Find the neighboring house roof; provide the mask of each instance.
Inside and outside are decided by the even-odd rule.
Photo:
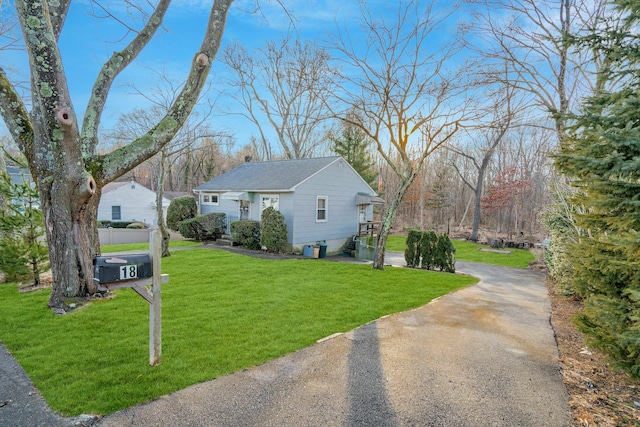
[[[126,180],[128,181],[110,182],[103,186],[102,191],[102,196],[117,189],[125,186],[130,185],[134,188],[138,186],[146,190],[151,193],[156,194],[156,192],[138,183],[134,180]],[[163,206],[169,206],[169,200],[163,193]]]
[[[264,192],[268,191],[279,192],[293,191],[295,187],[333,163],[341,160],[341,156],[314,158],[261,162],[247,162],[195,188],[193,192],[208,191],[226,191],[230,192],[237,191]]]
[[[119,182],[110,182],[103,186],[102,190],[102,194],[105,194],[130,183],[132,181],[123,181]]]

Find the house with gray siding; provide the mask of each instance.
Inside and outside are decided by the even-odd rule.
[[[350,237],[358,233],[360,223],[371,222],[373,218],[373,204],[383,202],[374,191],[341,156],[261,162],[247,162],[230,171],[219,176],[193,190],[198,201],[199,213],[226,213],[228,223],[240,219],[260,220],[262,211],[270,205],[283,214],[287,227],[289,244],[296,250],[301,250],[306,245],[314,245],[320,241],[326,242],[328,252],[338,251]]]

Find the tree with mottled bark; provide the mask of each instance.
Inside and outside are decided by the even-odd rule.
[[[436,11],[431,3],[416,1],[402,1],[388,4],[389,10],[379,19],[373,18],[365,3],[361,3],[361,33],[365,40],[360,43],[353,38],[357,35],[343,31],[331,42],[339,65],[342,83],[336,94],[339,103],[347,106],[347,111],[353,111],[362,121],[352,120],[344,113],[336,113],[335,117],[361,129],[374,143],[379,154],[399,178],[401,184],[393,194],[389,194],[378,237],[373,269],[384,269],[385,245],[399,207],[407,191],[422,169],[426,159],[437,149],[451,139],[460,128],[464,115],[464,72],[452,59],[458,51],[455,41],[448,45],[444,42],[434,45],[433,39],[452,40],[441,28],[453,12],[454,8],[442,8]]]
[[[96,292],[97,287],[93,280],[93,257],[100,252],[97,228],[97,209],[103,186],[152,156],[169,143],[186,120],[198,99],[219,48],[232,0],[214,0],[202,44],[195,50],[189,73],[182,90],[169,110],[147,133],[122,147],[104,154],[97,152],[98,133],[105,104],[114,80],[137,56],[148,43],[162,23],[170,1],[160,0],[142,27],[123,50],[115,52],[102,67],[93,86],[82,123],[78,122],[71,97],[58,43],[67,15],[71,0],[33,2],[24,0],[16,0],[15,4],[29,61],[31,88],[31,110],[8,78],[4,68],[0,68],[0,113],[13,138],[28,161],[32,176],[38,187],[45,223],[53,283],[49,306],[64,309],[74,300]]]

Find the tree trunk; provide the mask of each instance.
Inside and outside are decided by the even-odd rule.
[[[408,189],[414,180],[416,175],[413,173],[409,179],[403,179],[403,183],[394,195],[387,208],[383,216],[380,233],[379,233],[373,265],[373,269],[384,270],[384,264],[386,248],[386,242],[391,231],[392,225],[400,205]]]
[[[95,212],[100,197],[95,197],[96,185],[92,177],[88,176],[83,184],[67,183],[63,180],[57,180],[57,185],[51,185],[39,179],[39,188],[44,218],[51,265],[57,267],[52,269],[52,278],[54,285],[49,302],[50,307],[64,308],[78,299],[97,292],[97,287],[93,280],[93,259],[99,252]]]
[[[476,188],[474,196],[474,212],[473,217],[472,232],[470,237],[470,241],[474,242],[478,242],[478,234],[481,212],[481,200],[482,194],[483,178],[479,172]]]
[[[170,235],[165,223],[163,205],[164,183],[165,185],[167,155],[165,149],[161,150],[160,169],[158,173],[158,177],[156,197],[156,202],[157,224],[161,233],[162,238],[161,251],[161,257],[169,257],[170,255],[169,247]]]

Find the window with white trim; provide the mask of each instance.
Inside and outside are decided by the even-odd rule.
[[[121,212],[121,206],[112,206],[112,220],[120,220],[122,219]]]
[[[273,209],[279,211],[279,196],[277,195],[262,195],[261,198],[261,212],[265,209],[269,207],[273,207]]]
[[[328,196],[318,196],[316,203],[316,222],[327,222],[328,218]]]
[[[208,205],[218,205],[219,203],[219,194],[217,193],[201,193],[201,204]]]

